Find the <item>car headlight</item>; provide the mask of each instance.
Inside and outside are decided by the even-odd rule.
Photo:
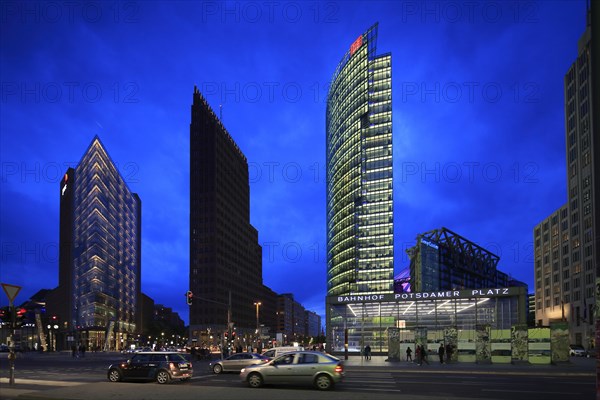
[[[240,372],[240,373],[244,373],[245,372],[245,368],[242,368]]]

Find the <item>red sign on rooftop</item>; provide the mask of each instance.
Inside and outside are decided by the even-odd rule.
[[[352,56],[358,49],[362,44],[362,35],[361,35],[351,44],[350,49],[350,55]]]

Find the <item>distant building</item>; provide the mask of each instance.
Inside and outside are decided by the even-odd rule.
[[[535,320],[537,325],[547,325],[555,320],[569,323],[569,343],[583,345],[586,349],[594,347],[596,288],[599,275],[600,247],[597,242],[600,231],[600,185],[595,182],[600,176],[600,160],[599,123],[594,124],[592,107],[597,107],[592,98],[598,94],[598,75],[594,83],[594,73],[598,71],[598,65],[593,67],[592,58],[598,56],[593,48],[592,11],[599,6],[597,2],[591,2],[591,12],[588,12],[586,30],[579,40],[577,57],[566,73],[564,79],[565,107],[565,128],[567,171],[567,203],[534,227]],[[596,46],[600,38],[595,38]]]
[[[76,168],[69,168],[60,183],[59,286],[47,297],[49,314],[56,315],[60,321],[59,333],[54,336],[60,339],[56,349],[69,348],[75,341],[92,348],[102,348],[108,350],[119,350],[122,343],[126,343],[130,335],[138,331],[138,316],[137,309],[141,303],[141,201],[137,194],[132,193],[97,136],[92,141]]]
[[[152,329],[154,334],[158,339],[160,345],[166,347],[177,345],[180,343],[180,337],[185,335],[185,326],[184,322],[180,317],[178,313],[173,311],[173,309],[160,304],[155,304],[154,307],[153,314]]]
[[[472,289],[518,286],[527,287],[525,283],[512,279],[505,273],[497,269],[500,258],[489,251],[454,232],[444,227],[417,235],[416,246],[408,250],[410,258],[410,268],[411,290],[417,292],[441,290]]]
[[[307,331],[305,309],[300,303],[295,300],[293,294],[289,293],[285,293],[277,296],[277,333],[282,333],[284,336],[284,342],[290,343],[297,341],[303,340]]]
[[[375,293],[394,293],[393,271],[393,226],[392,121],[391,54],[376,55],[376,45],[378,25],[375,24],[353,42],[342,58],[334,73],[327,98],[326,123],[326,155],[327,265],[327,295]]]
[[[305,313],[305,321],[306,331],[305,335],[308,337],[315,337],[321,335],[321,318],[316,312],[306,310]]]

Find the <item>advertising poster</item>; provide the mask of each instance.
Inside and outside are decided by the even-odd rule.
[[[527,325],[521,324],[523,325],[514,325],[511,329],[511,339],[512,361],[513,363],[518,362],[529,362],[528,343],[528,330]]]
[[[491,353],[490,330],[490,325],[477,325],[476,330],[476,363],[491,363]]]
[[[448,361],[453,362],[457,362],[457,355],[458,331],[456,327],[449,327],[444,329],[444,340],[446,347],[446,357]]]
[[[400,328],[391,327],[387,329],[388,339],[388,357],[386,361],[400,361],[401,357],[400,350]]]
[[[499,330],[491,329],[491,351],[492,363],[509,363],[512,361],[511,340],[511,329],[503,329]]]
[[[529,329],[528,335],[529,337],[529,362],[533,364],[551,364],[551,339],[550,328],[546,327],[536,328]]]
[[[551,355],[552,363],[569,362],[569,341],[568,322],[550,322],[551,348]]]

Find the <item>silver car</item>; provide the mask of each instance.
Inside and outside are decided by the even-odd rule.
[[[209,364],[209,369],[213,371],[216,375],[222,372],[239,372],[243,368],[252,365],[266,363],[271,359],[256,353],[236,353],[224,359],[214,361]]]
[[[335,384],[342,381],[344,376],[344,367],[342,361],[330,355],[315,351],[296,351],[283,354],[267,363],[246,367],[241,370],[240,377],[242,381],[247,383],[251,387],[256,388],[266,384],[272,384],[313,385],[320,390],[328,390],[334,387]]]

